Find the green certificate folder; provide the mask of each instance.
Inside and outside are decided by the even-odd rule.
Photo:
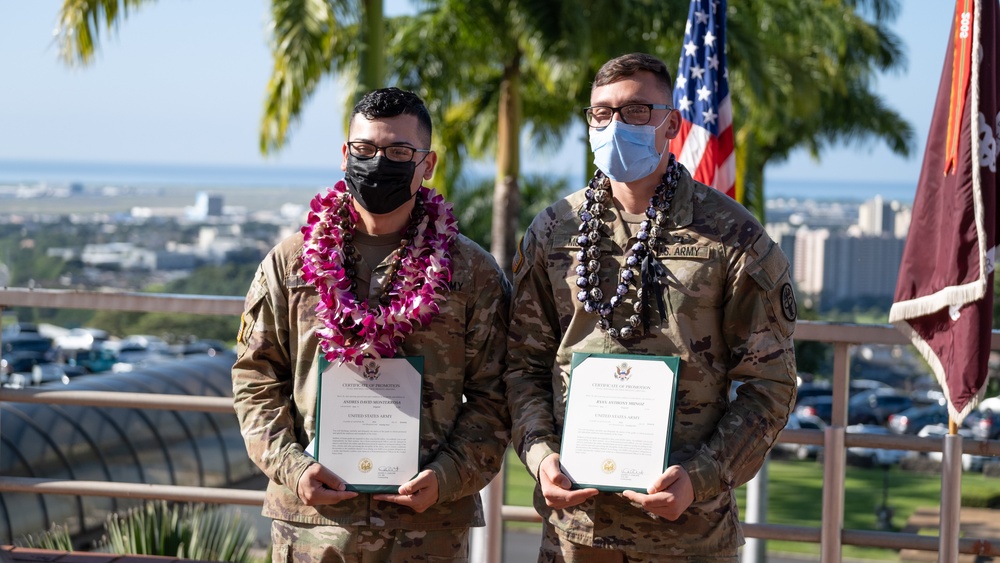
[[[320,355],[319,391],[317,399],[315,454],[318,461],[346,482],[347,490],[362,492],[397,492],[399,486],[413,478],[419,472],[419,448],[421,393],[423,369],[423,357],[365,359],[362,366],[330,364]]]
[[[675,398],[680,359],[675,356],[648,356],[617,354],[575,353],[572,358],[571,373],[561,444],[560,459],[563,472],[572,480],[575,488],[596,488],[607,491],[635,490],[644,492],[667,467],[674,416]]]

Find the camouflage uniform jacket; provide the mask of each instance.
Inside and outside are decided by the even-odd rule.
[[[483,525],[482,503],[478,493],[499,471],[509,439],[509,420],[502,379],[510,285],[493,258],[472,241],[460,235],[450,248],[453,266],[451,290],[434,320],[410,334],[398,351],[399,355],[424,356],[424,369],[420,437],[420,468],[434,470],[439,484],[439,501],[421,514],[398,504],[374,500],[367,493],[334,505],[308,507],[296,496],[297,482],[306,468],[316,461],[303,451],[314,437],[318,378],[317,291],[301,277],[303,236],[298,233],[285,239],[269,253],[258,269],[247,296],[238,341],[238,358],[232,371],[235,407],[249,456],[269,478],[263,514],[271,518],[310,524],[372,526],[401,529],[443,529]],[[371,298],[376,299],[392,258],[391,254],[371,273],[359,261],[358,288],[371,287]]]
[[[792,337],[796,312],[787,259],[758,222],[743,207],[721,193],[696,182],[684,170],[674,198],[668,225],[654,243],[655,254],[668,271],[662,279],[667,319],[661,323],[654,299],[646,301],[651,321],[650,332],[621,342],[596,328],[597,315],[586,313],[578,300],[575,271],[580,210],[586,202],[584,191],[576,192],[539,213],[525,234],[514,262],[514,294],[508,344],[507,391],[513,425],[513,444],[535,480],[541,460],[559,449],[572,352],[672,355],[681,357],[669,464],[680,464],[691,476],[696,501],[674,522],[649,514],[619,494],[603,492],[576,507],[562,510],[547,508],[536,485],[535,508],[568,540],[581,544],[681,556],[734,554],[743,541],[733,490],[753,477],[784,426],[795,395],[796,375]],[[636,242],[612,205],[603,215],[605,226],[600,273],[604,295],[613,294],[626,249]],[[612,315],[612,326],[621,327],[625,309],[631,311],[635,294],[632,290],[623,304]],[[735,401],[729,402],[730,383],[741,382]]]

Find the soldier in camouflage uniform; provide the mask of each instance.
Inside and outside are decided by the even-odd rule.
[[[509,419],[502,381],[511,286],[491,256],[470,240],[458,234],[450,204],[420,184],[431,177],[437,156],[430,150],[431,122],[424,104],[415,94],[391,88],[370,92],[354,108],[342,166],[347,178],[313,201],[307,228],[279,243],[262,262],[248,292],[238,340],[238,358],[232,371],[235,406],[249,455],[269,478],[263,514],[271,518],[274,562],[345,561],[468,561],[470,527],[485,525],[479,491],[498,473],[509,438]],[[319,353],[334,361],[361,361],[364,355],[424,357],[419,455],[420,473],[393,494],[363,494],[347,491],[335,467],[322,467],[306,450],[315,436]],[[349,309],[368,313],[376,329],[389,331],[386,341],[366,341],[361,317],[335,316]],[[390,319],[386,310],[411,306],[412,312],[403,323]],[[319,236],[320,224],[328,229],[325,247]],[[338,288],[352,290],[331,293],[331,279]]]
[[[761,226],[741,205],[719,192],[695,181],[667,150],[667,141],[678,133],[679,115],[671,107],[671,79],[664,63],[649,55],[631,54],[607,62],[596,75],[587,115],[598,172],[587,189],[570,195],[538,214],[523,238],[513,265],[515,287],[508,343],[507,391],[513,425],[513,445],[537,482],[534,505],[545,521],[539,561],[602,562],[734,562],[743,539],[733,490],[755,475],[785,424],[795,396],[796,375],[792,339],[796,309],[787,259]],[[559,453],[572,352],[676,356],[681,358],[668,469],[643,493],[575,489],[560,468]],[[734,381],[742,383],[732,403],[728,395]]]

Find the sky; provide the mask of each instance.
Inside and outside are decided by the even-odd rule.
[[[337,169],[343,140],[343,97],[333,77],[324,81],[310,100],[285,149],[264,158],[258,150],[258,131],[271,64],[267,43],[268,0],[161,0],[135,11],[114,35],[103,35],[97,59],[87,67],[68,67],[59,60],[54,34],[61,0],[0,1],[0,168],[4,161],[30,161],[231,166]],[[878,77],[876,90],[915,128],[915,150],[909,158],[894,156],[881,142],[824,151],[818,163],[803,152],[795,152],[787,162],[767,166],[766,181],[795,182],[867,182],[912,183],[915,190],[955,3],[945,0],[902,0],[902,12],[891,28],[901,37],[909,63],[904,73]],[[567,174],[575,178],[582,158],[583,121],[556,153],[525,152],[522,161],[523,172]],[[385,9],[390,15],[407,9],[407,0],[387,0]]]

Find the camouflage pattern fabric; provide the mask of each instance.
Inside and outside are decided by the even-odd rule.
[[[683,466],[691,477],[696,500],[680,518],[671,522],[642,510],[619,494],[601,493],[578,506],[563,510],[549,509],[536,486],[535,508],[566,539],[578,544],[678,556],[733,556],[743,541],[733,489],[754,477],[785,424],[795,396],[796,373],[792,341],[796,312],[786,257],[747,210],[723,194],[692,180],[684,169],[674,198],[668,225],[653,244],[657,258],[668,270],[661,279],[667,319],[661,323],[654,299],[646,298],[652,324],[649,331],[629,340],[617,341],[595,327],[599,316],[585,312],[576,297],[576,239],[580,222],[577,213],[586,201],[584,191],[574,193],[539,213],[525,234],[514,262],[514,295],[508,345],[507,390],[513,424],[513,444],[531,474],[537,479],[539,463],[547,456],[559,451],[572,352],[677,355],[681,360],[669,464]],[[603,234],[600,276],[605,296],[613,293],[627,248],[636,242],[638,217],[624,217],[612,204],[601,219],[612,230]],[[613,326],[622,326],[623,315],[632,313],[634,290],[614,313]],[[742,383],[733,402],[728,401],[732,382]]]
[[[453,278],[439,315],[409,335],[398,351],[399,355],[424,357],[419,466],[435,472],[439,489],[438,502],[423,513],[364,494],[334,505],[307,507],[295,494],[300,476],[315,460],[303,451],[314,437],[318,380],[316,318],[317,291],[301,277],[302,234],[295,234],[277,245],[262,262],[248,292],[237,347],[238,358],[232,370],[235,408],[249,455],[269,479],[263,514],[274,519],[310,524],[423,530],[463,528],[485,524],[479,492],[499,471],[509,439],[509,421],[502,379],[510,285],[492,257],[472,241],[460,235],[452,245]],[[371,272],[359,261],[357,279],[359,288],[370,288],[369,299],[377,299],[392,259],[391,255]]]
[[[327,526],[297,523],[274,520],[272,524],[272,562],[278,563],[404,563],[424,561],[438,563],[467,563],[469,559],[469,528],[455,528],[439,530],[391,530],[382,528]]]
[[[629,550],[608,549],[582,545],[574,543],[560,536],[552,526],[543,522],[542,542],[539,552],[538,563],[739,563],[738,556],[682,556],[676,557],[659,553],[645,553]]]

